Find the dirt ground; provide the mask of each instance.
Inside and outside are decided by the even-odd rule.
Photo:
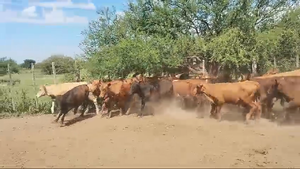
[[[119,116],[108,119],[97,116],[87,115],[85,119],[73,120],[68,123],[76,122],[71,125],[64,127],[51,123],[54,119],[53,115],[45,115],[36,117],[14,118],[0,120],[0,167],[7,167],[300,167],[300,126],[279,126],[264,119],[257,123],[254,122],[248,125],[243,124],[241,113],[236,113],[230,108],[224,109],[224,121],[218,122],[206,117],[202,119],[196,118],[195,112],[186,112],[168,104],[165,109],[153,116],[147,116],[138,119],[134,114],[129,116]],[[76,117],[70,112],[67,120]]]

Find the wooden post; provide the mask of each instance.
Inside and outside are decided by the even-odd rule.
[[[10,65],[8,62],[7,69],[9,77],[9,81],[10,79],[9,84],[9,92],[11,99],[13,110],[13,111],[17,110],[15,108],[14,98],[13,100],[12,92],[12,88],[11,90],[12,86],[12,78],[10,70]]]
[[[296,68],[299,68],[299,56],[300,55],[296,54]]]
[[[31,63],[31,71],[32,73],[33,87],[36,94],[37,89],[36,91],[36,83],[34,69],[34,63]],[[35,102],[37,108],[38,106],[38,101],[37,97],[35,97]]]
[[[273,58],[273,64],[274,68],[277,68],[277,64],[276,57],[275,55]]]
[[[52,71],[54,78],[54,84],[57,84],[56,77],[55,63],[56,62],[52,62]]]
[[[202,66],[203,70],[202,69],[203,73],[203,77],[205,74],[205,60],[203,58],[202,62]]]
[[[255,76],[257,73],[257,64],[256,59],[253,59],[252,64],[252,72]]]

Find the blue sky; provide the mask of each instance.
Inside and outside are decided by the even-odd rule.
[[[118,14],[122,14],[122,12],[126,7],[127,0],[0,0],[0,57],[6,57],[14,59],[19,63],[21,63],[26,59],[33,59],[39,62],[52,55],[53,54],[62,54],[74,57],[77,54],[83,53],[78,46],[82,40],[81,31],[87,28],[89,20],[90,21],[97,18],[96,9],[107,6],[115,6]]]

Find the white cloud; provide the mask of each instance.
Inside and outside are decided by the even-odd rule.
[[[64,1],[60,0],[60,1],[51,2],[47,2],[33,3],[33,5],[42,7],[47,8],[73,8],[82,9],[91,10],[95,10],[96,8],[94,4],[90,2],[86,3],[74,3],[70,0]]]
[[[88,23],[88,19],[86,17],[76,16],[66,16],[64,12],[61,10],[54,8],[53,9],[53,10],[49,12],[43,11],[42,16],[33,18],[29,16],[34,16],[33,12],[33,10],[36,15],[36,11],[29,7],[30,9],[27,8],[21,12],[7,9],[5,10],[0,10],[0,22],[10,23],[14,22],[21,23],[44,24],[63,24],[76,23],[83,24]]]
[[[43,9],[43,14],[45,22],[49,24],[53,24],[70,23],[87,23],[88,21],[88,19],[84,17],[79,16],[75,16],[69,17],[65,16],[64,12],[61,10],[54,8],[53,9],[53,10],[49,12],[47,12],[44,10]]]
[[[35,6],[30,6],[32,7],[25,8],[22,12],[22,16],[27,17],[37,17],[36,8]]]

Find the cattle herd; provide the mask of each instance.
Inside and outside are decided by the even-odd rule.
[[[104,82],[100,80],[94,80],[90,83],[84,82],[64,83],[55,85],[41,86],[39,91],[36,96],[39,97],[44,96],[48,96],[52,98],[52,102],[51,113],[59,112],[54,122],[57,122],[61,116],[61,124],[63,127],[65,115],[73,108],[75,115],[81,109],[81,117],[89,111],[89,107],[94,105],[96,109],[96,114],[106,115],[110,119],[114,109],[119,110],[119,115],[130,114],[133,106],[140,100],[141,107],[137,116],[142,117],[146,103],[150,101],[158,102],[168,99],[177,99],[184,107],[191,103],[195,107],[199,116],[204,112],[200,109],[205,105],[210,104],[211,108],[210,113],[210,117],[221,121],[221,109],[224,104],[232,104],[244,107],[245,111],[244,115],[246,124],[251,120],[259,120],[262,116],[268,119],[272,118],[272,109],[275,99],[281,100],[281,104],[284,108],[284,121],[291,121],[290,113],[295,112],[300,105],[300,87],[297,86],[300,84],[300,70],[288,72],[272,75],[253,77],[249,78],[243,81],[222,83],[213,83],[206,79],[181,79],[174,77],[145,77],[141,75],[136,75],[131,79],[113,80],[108,82]],[[100,101],[103,106],[98,106]],[[284,105],[285,101],[289,104]],[[58,107],[56,111],[54,107]]]

